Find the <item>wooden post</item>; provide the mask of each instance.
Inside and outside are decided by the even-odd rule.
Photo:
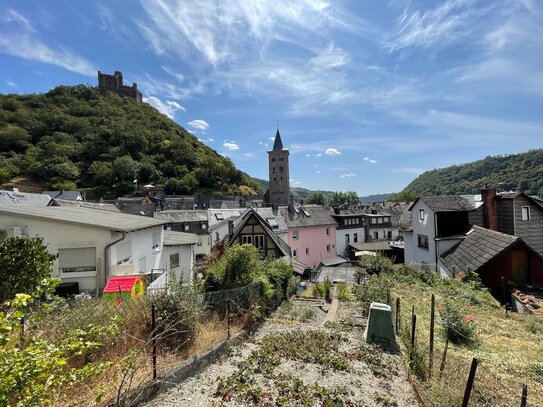
[[[156,332],[156,322],[155,307],[154,303],[152,303],[151,308],[151,313],[152,335],[152,377],[153,381],[155,381],[157,377],[157,355]]]
[[[400,300],[399,296],[396,300],[396,316],[395,314],[396,323],[395,328],[396,326],[396,334],[398,335],[400,331],[401,318],[400,314],[401,310]]]
[[[446,336],[446,340],[445,344],[444,351],[440,367],[440,373],[439,377],[441,378],[445,367],[446,358],[448,347],[449,342],[448,327],[447,329]]]
[[[522,390],[521,407],[526,407],[527,405],[527,385],[523,383]]]
[[[24,338],[25,332],[24,333],[25,323],[25,317],[23,316],[20,320],[20,349],[23,350],[25,346]]]
[[[433,293],[431,296],[430,328],[430,332],[429,355],[429,368],[428,379],[430,380],[432,375],[433,365],[434,343],[434,334],[435,312],[435,297]]]
[[[470,397],[474,381],[476,371],[478,363],[478,359],[473,357],[468,379],[466,386],[463,401],[461,406],[464,407],[468,407]]]

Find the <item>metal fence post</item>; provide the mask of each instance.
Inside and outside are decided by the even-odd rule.
[[[522,390],[521,407],[526,407],[527,405],[527,395],[528,391],[527,386],[528,385],[524,384],[523,383]]]
[[[156,332],[156,323],[155,306],[153,302],[151,305],[151,314],[152,336],[152,377],[153,381],[155,381],[157,377],[157,355]]]
[[[428,378],[430,381],[432,374],[433,367],[434,345],[434,335],[435,313],[435,297],[433,293],[431,296],[431,302],[430,325],[430,332],[429,355],[429,371]]]
[[[230,339],[231,337],[231,331],[230,312],[230,299],[228,299],[227,302],[227,338]]]
[[[24,331],[25,321],[25,317],[23,316],[20,320],[20,348],[21,350],[24,349],[25,345],[24,340],[24,336],[25,332]]]

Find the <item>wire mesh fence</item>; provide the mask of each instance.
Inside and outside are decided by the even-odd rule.
[[[92,328],[102,328],[97,339],[103,346],[71,359],[70,363],[82,365],[89,363],[103,363],[103,369],[100,376],[88,381],[67,399],[60,397],[58,405],[79,405],[116,404],[122,401],[126,405],[130,405],[128,395],[133,395],[148,384],[159,380],[190,357],[217,345],[251,325],[264,300],[261,284],[254,283],[243,287],[227,290],[203,293],[184,288],[173,293],[164,291],[151,296],[127,299],[119,297],[108,300],[98,298],[73,300],[52,306],[45,312],[41,312],[39,317],[29,318],[32,323],[26,323],[21,330],[21,341],[40,338],[55,343],[71,333]]]
[[[539,354],[540,361],[527,361],[526,368],[519,371],[506,363],[490,349],[485,349],[483,345],[471,346],[453,346],[450,337],[463,337],[467,341],[472,338],[465,337],[465,333],[443,322],[437,308],[432,313],[432,306],[402,302],[401,296],[390,296],[389,302],[393,315],[393,321],[398,338],[402,343],[408,361],[409,371],[421,383],[428,397],[434,405],[445,406],[508,406],[516,405],[533,406],[543,406],[543,366],[543,358]],[[476,366],[471,381],[469,376],[476,358]],[[523,346],[521,341],[514,346]],[[519,333],[512,332],[511,337]]]

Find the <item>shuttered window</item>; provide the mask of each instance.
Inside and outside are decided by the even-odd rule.
[[[96,271],[96,247],[87,247],[85,248],[81,248],[59,249],[59,268],[62,273],[68,273],[83,272]]]

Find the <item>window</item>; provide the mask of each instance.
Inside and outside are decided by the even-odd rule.
[[[530,208],[529,206],[522,206],[522,221],[527,221],[531,219]]]
[[[266,220],[271,227],[274,228],[278,228],[279,226],[276,219],[274,218],[266,218]]]
[[[252,238],[254,236],[250,235],[242,235],[241,238],[241,244],[252,244],[253,241]]]
[[[272,157],[272,162],[275,162],[276,160],[276,158],[274,157]]]
[[[383,229],[383,239],[386,239],[387,235],[387,233],[386,229]]]
[[[265,248],[265,236],[263,235],[255,235],[254,238],[254,246],[258,248],[259,249],[264,250]]]
[[[293,257],[297,257],[298,255],[298,253],[296,249],[294,249],[293,252]]]
[[[96,272],[96,247],[88,247],[85,248],[59,249],[59,269],[61,273],[91,272]]]
[[[353,235],[353,242],[356,243],[358,242],[358,235],[359,234],[355,233]]]
[[[185,224],[184,226],[184,230],[187,231],[189,231],[189,227],[190,228],[188,224]]]
[[[131,242],[129,241],[125,241],[118,244],[117,249],[117,265],[129,263],[131,259],[132,253],[131,246]]]
[[[272,171],[275,171],[275,167],[272,167]]]
[[[419,212],[419,220],[422,221],[424,220],[424,209],[420,209]]]
[[[331,252],[331,245],[329,244],[327,244],[326,248],[327,252]]]
[[[379,239],[378,234],[378,232],[373,232],[374,239],[377,240]]]
[[[392,231],[388,231],[388,236],[387,237],[390,241],[392,238]]]
[[[355,218],[354,221],[355,224],[360,224],[360,218]]]
[[[203,240],[202,236],[198,236],[197,246],[202,246],[203,244]]]
[[[371,222],[372,224],[376,224],[377,223],[377,219],[375,218],[371,218]]]
[[[328,226],[326,229],[326,236],[330,236],[330,229]]]
[[[293,240],[297,240],[299,239],[299,235],[298,231],[294,231],[293,230],[292,235]]]
[[[379,217],[378,219],[378,223],[380,224],[383,223],[383,218]]]
[[[224,220],[224,217],[222,213],[220,212],[219,212],[215,214],[215,218],[218,220]]]
[[[174,253],[176,254],[171,254],[169,258],[170,258],[170,268],[174,268],[178,267],[180,263],[179,258],[179,253]]]
[[[202,222],[201,225],[201,229],[203,230],[207,229],[207,224],[204,222]]]
[[[428,236],[419,234],[418,237],[418,245],[419,247],[428,249],[429,245],[428,240]]]
[[[161,234],[159,233],[153,233],[153,235],[152,240],[153,238],[152,247],[153,251],[159,251],[161,248],[161,241],[160,243],[161,238]]]
[[[350,238],[349,234],[346,234],[345,237],[345,243],[348,244],[350,243]]]
[[[306,255],[310,255],[310,248],[308,247],[307,246],[305,250],[306,254]]]

